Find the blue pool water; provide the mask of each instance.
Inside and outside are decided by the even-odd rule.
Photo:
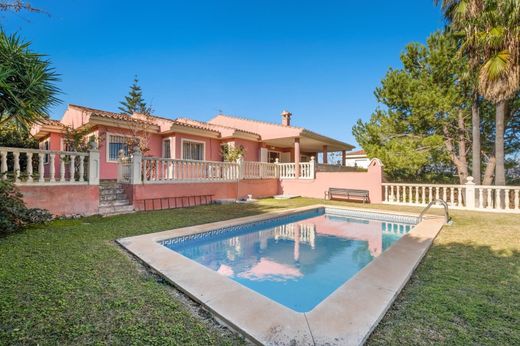
[[[313,210],[259,222],[216,230],[198,235],[175,238],[160,242],[165,246],[279,303],[299,312],[308,312],[390,246],[403,235],[411,230],[416,221],[414,218],[385,216],[381,214],[368,215],[336,209],[317,208]]]

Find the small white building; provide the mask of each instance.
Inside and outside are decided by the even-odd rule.
[[[351,167],[369,168],[368,167],[370,160],[364,150],[359,150],[355,151],[347,152],[346,155],[345,165]]]

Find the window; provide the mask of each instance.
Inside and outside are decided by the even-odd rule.
[[[168,137],[168,139],[163,139],[163,157],[166,158],[172,158],[171,155],[171,141]]]
[[[50,150],[50,140],[49,138],[39,143],[39,148],[42,150]],[[48,164],[49,162],[49,154],[45,154],[44,157],[44,164]]]
[[[182,158],[188,160],[204,160],[204,143],[202,142],[187,141],[183,140],[182,143],[182,154],[183,154]]]
[[[128,156],[129,152],[128,147],[128,137],[124,136],[116,135],[108,135],[108,150],[107,161],[117,161],[119,158],[119,154],[120,150],[123,150],[124,156]]]
[[[268,162],[271,163],[275,163],[276,159],[279,159],[280,161],[280,152],[274,151],[269,151],[268,154]]]

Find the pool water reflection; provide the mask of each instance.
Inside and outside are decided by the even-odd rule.
[[[237,231],[219,234],[214,236],[188,239],[176,242],[163,242],[165,246],[279,303],[299,312],[308,312],[384,251],[403,235],[410,231],[414,225],[317,213],[289,222],[268,223],[254,227],[245,228],[243,232]]]

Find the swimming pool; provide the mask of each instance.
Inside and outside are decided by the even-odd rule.
[[[220,322],[257,344],[276,345],[294,344],[301,345],[356,345],[363,344],[411,276],[444,224],[442,216],[426,215],[420,220],[413,214],[335,206],[316,205],[289,210],[284,210],[118,239],[118,243],[152,270],[197,302]]]
[[[164,246],[297,312],[307,312],[311,310],[374,259],[380,255],[401,237],[409,232],[417,222],[416,218],[390,216],[372,213],[348,212],[340,209],[328,208],[317,208],[300,213],[237,226],[218,229],[201,234],[173,238],[159,242]]]

